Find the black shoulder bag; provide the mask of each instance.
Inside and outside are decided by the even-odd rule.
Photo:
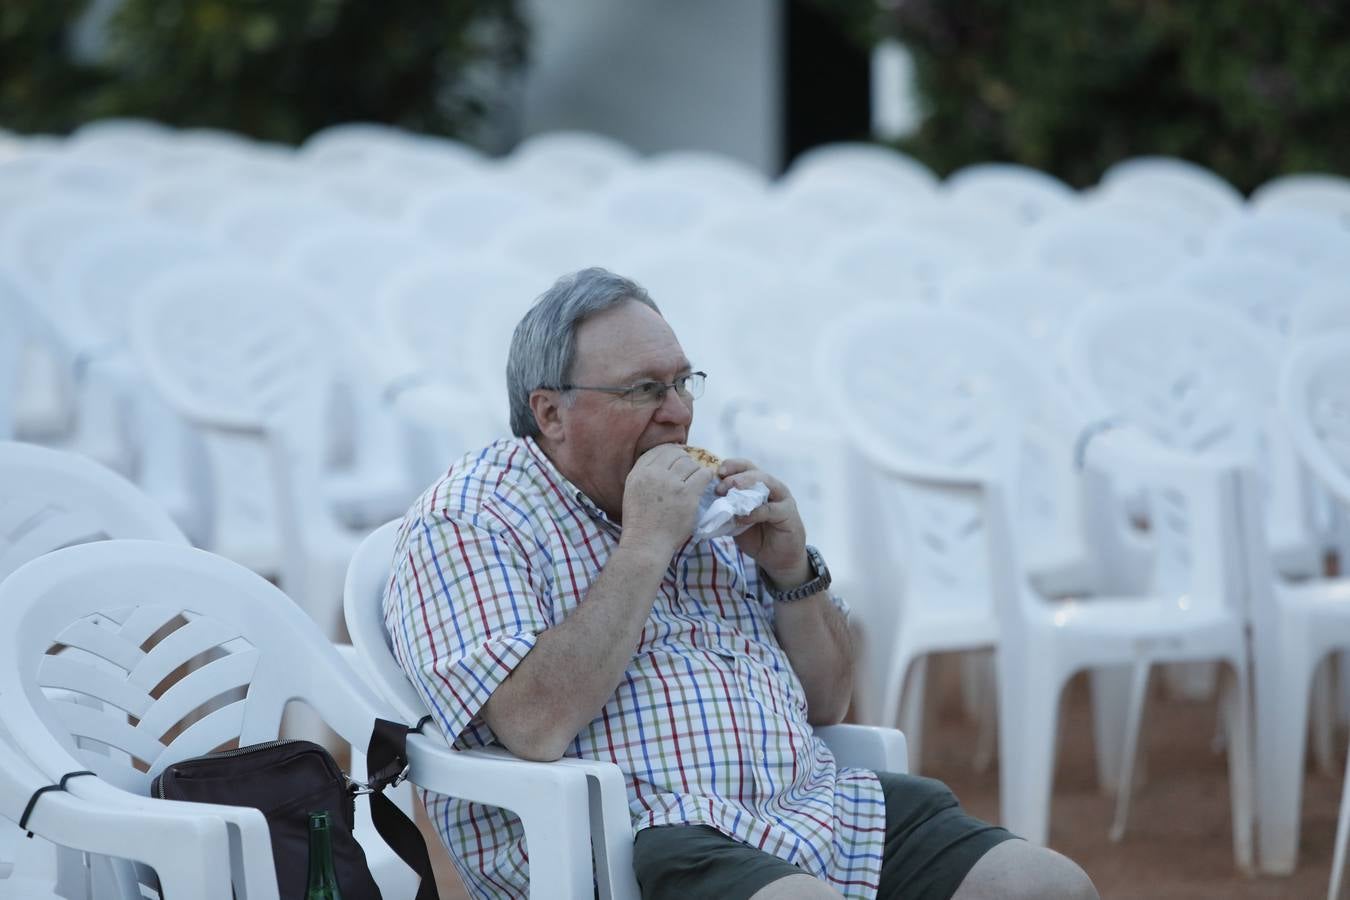
[[[158,798],[259,808],[268,822],[280,898],[301,900],[305,896],[308,858],[308,814],[320,810],[330,811],[335,869],[344,900],[383,900],[369,870],[363,850],[353,836],[356,794],[368,794],[373,822],[381,838],[422,879],[415,900],[439,900],[426,846],[418,827],[383,792],[407,777],[406,741],[409,731],[419,731],[431,719],[428,715],[414,728],[377,718],[367,752],[367,782],[363,786],[345,775],[325,748],[304,740],[276,740],[180,761],[167,767],[152,783],[152,794]]]

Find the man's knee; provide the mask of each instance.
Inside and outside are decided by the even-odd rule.
[[[1036,898],[1059,900],[1098,900],[1098,894],[1087,874],[1072,860],[1052,850],[1020,840],[1009,840],[997,845],[984,855],[969,872],[953,896],[953,900],[984,900],[988,898],[1003,898],[1007,900],[1030,900]]]

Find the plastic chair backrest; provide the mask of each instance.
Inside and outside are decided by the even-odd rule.
[[[50,284],[69,252],[97,234],[115,232],[141,217],[105,199],[101,200],[96,196],[67,192],[26,205],[0,219],[0,254],[6,254],[10,265],[38,285]]]
[[[493,249],[502,255],[506,261],[532,274],[541,285],[547,285],[561,275],[591,266],[599,266],[621,273],[634,248],[645,242],[645,236],[607,220],[574,211],[567,214],[555,212],[508,224],[493,244]]]
[[[1264,259],[1225,254],[1207,257],[1177,272],[1174,283],[1179,288],[1204,301],[1237,313],[1281,341],[1292,331],[1292,318],[1301,300],[1314,283],[1311,277],[1293,266],[1275,259]]]
[[[54,295],[76,320],[87,326],[91,350],[121,349],[127,345],[131,303],[154,276],[183,264],[220,258],[227,252],[224,248],[191,232],[154,222],[144,222],[95,236],[71,252],[54,279]]]
[[[388,152],[415,144],[419,138],[411,132],[382,123],[357,121],[337,124],[323,128],[308,137],[297,152],[306,166],[348,165],[354,162],[363,163]]]
[[[1185,261],[1186,252],[1176,244],[1141,226],[1108,218],[1086,208],[1042,224],[1030,236],[1024,251],[1027,260],[1032,266],[1047,268],[1104,292],[1118,292],[1158,283]]]
[[[1350,257],[1350,230],[1333,220],[1313,213],[1278,210],[1248,214],[1237,218],[1215,238],[1214,246],[1229,254],[1274,259],[1313,273],[1324,271],[1343,275],[1346,262]]]
[[[460,391],[471,392],[504,384],[504,367],[510,336],[504,324],[497,328],[491,323],[514,314],[517,321],[547,285],[547,279],[532,277],[517,266],[488,255],[473,261],[429,260],[393,275],[375,300],[384,333],[390,334],[395,354],[412,360],[417,367]],[[485,371],[480,364],[479,347],[485,348],[482,355],[495,354],[495,362]],[[505,394],[493,394],[491,400],[505,402]]]
[[[1028,268],[1012,268],[973,276],[953,283],[947,289],[943,300],[946,305],[978,316],[997,326],[1006,335],[1046,354],[1051,360],[1064,335],[1065,325],[1081,308],[1097,301],[1099,297],[1090,287],[1052,271]]]
[[[263,269],[230,264],[202,263],[178,268],[154,280],[136,301],[132,311],[132,344],[153,386],[182,416],[207,427],[258,434],[270,423],[288,422],[292,429],[314,428],[324,411],[315,396],[330,382],[326,374],[332,338],[316,305],[305,305],[306,287]]]
[[[426,714],[425,704],[395,658],[386,636],[382,610],[384,594],[390,583],[393,557],[402,520],[393,520],[381,526],[361,542],[349,563],[343,594],[343,609],[351,641],[378,691],[407,722],[416,722]]]
[[[1204,166],[1180,158],[1161,156],[1141,156],[1123,160],[1112,165],[1104,173],[1100,183],[1102,190],[1147,196],[1153,201],[1170,205],[1214,221],[1224,218],[1242,207],[1244,200],[1242,194],[1224,179]]]
[[[492,179],[479,179],[469,183],[456,184],[428,193],[410,206],[403,219],[425,238],[434,243],[440,253],[453,255],[466,254],[480,248],[502,233],[509,223],[525,221],[553,208],[546,200],[500,177]]]
[[[768,186],[768,180],[761,171],[744,162],[725,154],[696,150],[672,150],[646,158],[637,168],[645,173],[645,178],[653,182],[678,186],[712,196],[722,196],[727,203],[746,203],[762,197]]]
[[[941,293],[942,285],[956,272],[970,269],[973,259],[969,252],[949,242],[931,238],[916,230],[882,227],[843,237],[824,253],[813,268],[819,276],[839,285],[843,289],[861,292],[867,299],[896,303],[935,302]]]
[[[908,558],[895,564],[906,572],[907,595],[924,605],[992,612],[983,507],[970,489],[985,484],[1002,484],[1014,510],[1031,494],[1018,489],[1026,480],[1020,471],[1027,442],[1039,432],[1058,431],[1063,415],[1042,370],[1022,348],[1002,337],[984,321],[954,311],[904,310],[875,306],[856,311],[831,326],[821,343],[816,368],[829,402],[857,450],[883,473],[898,480],[880,501],[883,529],[899,536]]]
[[[129,481],[98,464],[75,454],[17,442],[0,442],[0,523],[0,580],[33,558],[56,549],[95,540],[122,538],[143,538],[186,546],[186,538],[163,510]]]
[[[149,541],[106,541],[61,549],[30,562],[0,583],[0,601],[12,620],[0,654],[0,707],[20,749],[30,757],[59,760],[66,756],[123,789],[146,796],[153,778],[172,762],[216,750],[237,740],[240,746],[276,739],[286,705],[294,699],[307,703],[350,745],[366,747],[375,716],[389,717],[382,703],[341,658],[301,609],[267,580],[228,560],[194,548]],[[115,717],[52,697],[57,691],[75,691],[128,713]],[[193,662],[194,670],[159,695],[160,686],[176,669]]]
[[[1099,304],[1084,308],[1070,327],[1064,346],[1066,369],[1076,392],[1093,415],[1120,419],[1135,425],[1164,446],[1187,453],[1227,453],[1245,457],[1256,450],[1274,402],[1276,359],[1271,338],[1235,315],[1183,297],[1156,297]]]
[[[356,321],[369,325],[374,309],[373,299],[393,274],[434,254],[434,247],[420,235],[402,226],[362,222],[358,224],[337,224],[318,229],[296,244],[279,263],[283,268]]]
[[[1323,214],[1338,221],[1343,225],[1350,225],[1350,179],[1339,175],[1312,173],[1303,173],[1279,176],[1259,186],[1251,196],[1251,205],[1255,210],[1268,211],[1284,210]]]
[[[275,261],[289,253],[294,246],[318,231],[339,223],[354,226],[361,221],[357,215],[347,210],[337,201],[314,191],[292,189],[287,191],[249,192],[224,204],[206,223],[206,230],[217,234],[228,243],[262,260]]]
[[[587,191],[599,187],[639,161],[638,153],[625,144],[612,138],[592,132],[561,130],[533,135],[524,139],[503,162],[514,175],[524,174],[526,178],[546,178],[578,191]]]
[[[1350,508],[1350,330],[1298,344],[1285,361],[1281,372],[1280,405],[1294,443],[1303,461],[1338,499],[1344,508]]]
[[[793,161],[784,177],[785,182],[796,183],[817,180],[844,180],[869,184],[895,198],[931,197],[938,185],[937,176],[920,162],[895,150],[875,144],[843,142],[817,146],[802,153]]]
[[[1329,332],[1350,331],[1350,287],[1339,284],[1332,284],[1307,296],[1294,312],[1291,324],[1292,337],[1301,340],[1320,336]]]
[[[946,178],[942,186],[953,202],[978,209],[995,210],[1012,214],[1019,221],[1029,225],[1074,206],[1078,199],[1073,189],[1052,175],[1030,167],[1011,163],[982,163],[963,167]]]

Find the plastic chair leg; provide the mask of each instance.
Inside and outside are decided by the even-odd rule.
[[[1143,712],[1147,701],[1148,683],[1151,667],[1147,661],[1139,661],[1133,667],[1124,744],[1117,780],[1117,799],[1114,819],[1109,833],[1110,841],[1119,842],[1123,838],[1134,787],[1134,769],[1139,741]]]
[[[1231,813],[1233,822],[1234,857],[1238,867],[1245,875],[1254,873],[1254,780],[1252,719],[1246,667],[1234,665],[1223,676],[1221,715],[1227,725]]]
[[[1341,885],[1346,859],[1347,842],[1350,838],[1350,756],[1347,756],[1344,783],[1338,816],[1337,828],[1333,848],[1333,858],[1328,891],[1328,900],[1337,900],[1341,891]]]
[[[1051,797],[1055,764],[1060,682],[1047,672],[1021,671],[1012,678],[1001,665],[999,703],[1000,713],[999,732],[1001,825],[1034,844],[1045,846],[1048,840]]]
[[[913,659],[904,681],[899,714],[900,729],[906,736],[909,749],[909,759],[911,771],[917,773],[922,771],[922,749],[923,727],[925,715],[926,678],[929,659],[925,656]]]
[[[1256,785],[1259,866],[1262,873],[1288,875],[1294,870],[1297,858],[1307,727],[1307,716],[1312,664],[1296,652],[1284,654],[1283,664],[1261,674],[1256,680],[1256,726],[1257,770],[1261,773]]]
[[[1095,748],[1099,788],[1106,794],[1114,794],[1118,789],[1121,770],[1121,752],[1126,743],[1127,716],[1131,695],[1131,666],[1111,666],[1092,669],[1090,673]]]
[[[1310,706],[1311,746],[1318,773],[1329,778],[1334,777],[1336,770],[1334,739],[1336,724],[1335,698],[1337,653],[1324,658],[1314,673]]]

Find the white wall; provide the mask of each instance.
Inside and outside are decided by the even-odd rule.
[[[644,153],[693,148],[722,152],[775,175],[781,163],[781,33],[783,12],[779,0],[526,0],[524,8],[533,29],[530,67],[523,86],[521,126],[524,135],[558,129],[581,129],[611,135]]]

